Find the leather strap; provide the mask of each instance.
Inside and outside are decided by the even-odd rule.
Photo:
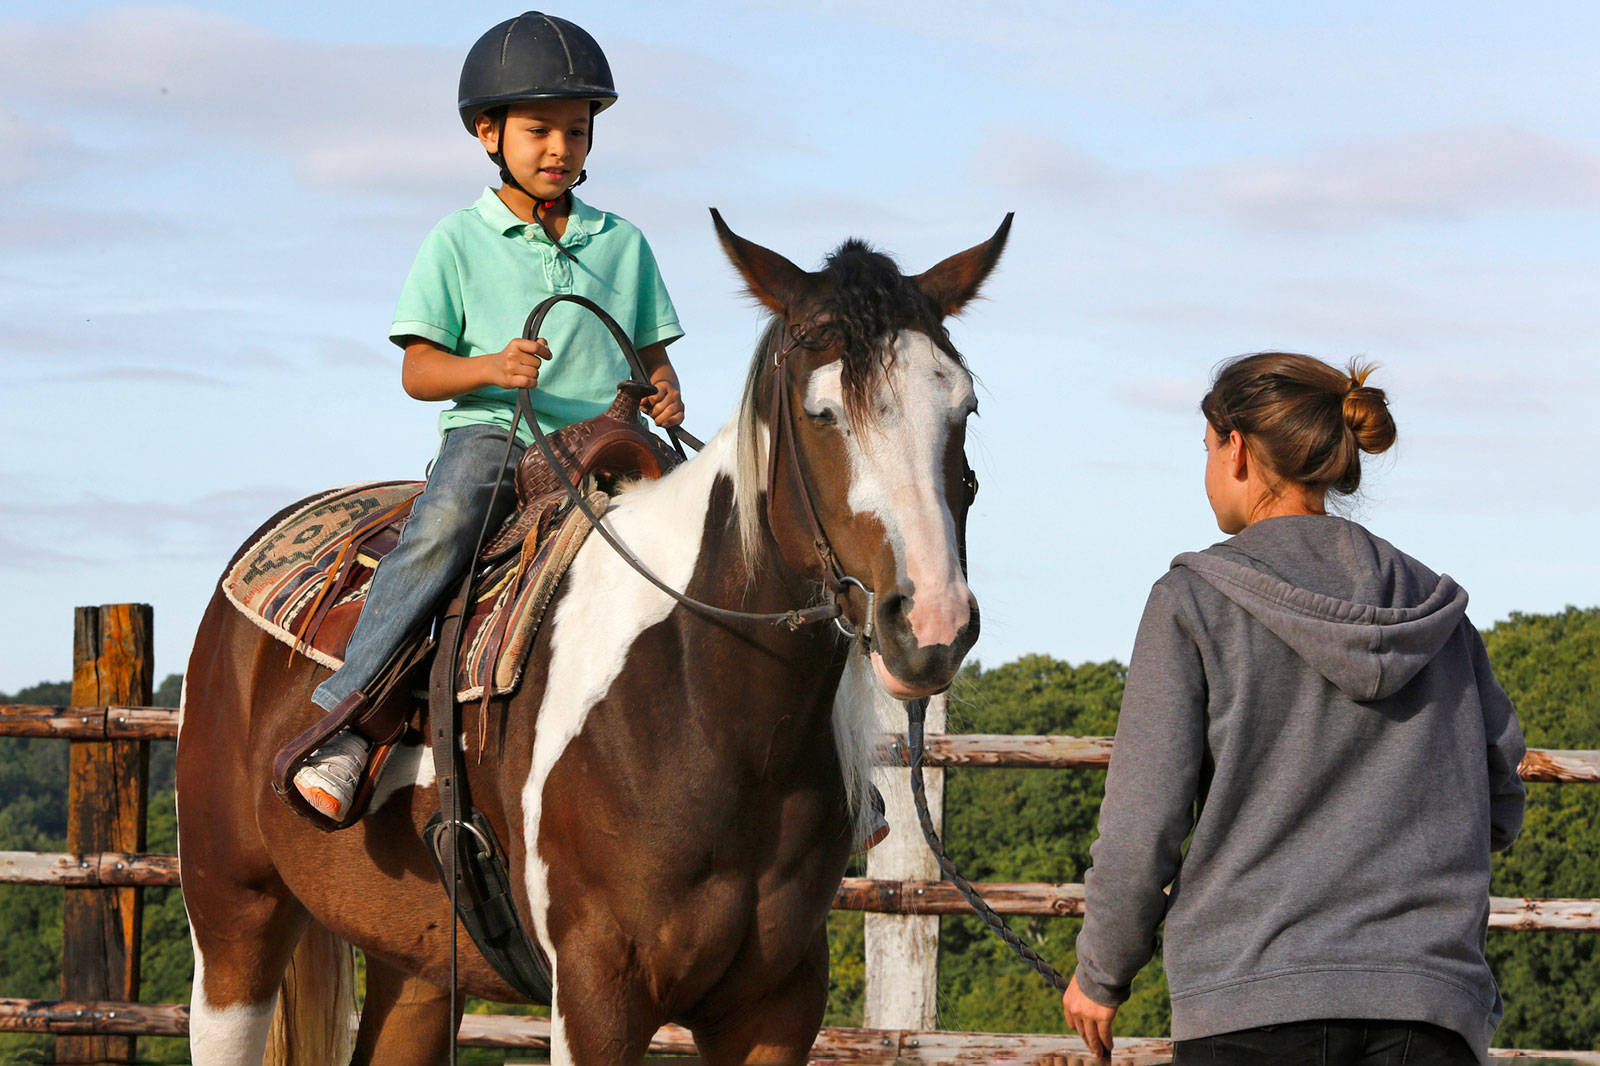
[[[454,691],[455,660],[474,575],[470,565],[461,587],[462,593],[445,608],[429,682],[429,731],[441,817],[445,822],[435,859],[450,898],[450,1018],[455,1019],[457,1006],[458,922],[460,875],[458,867],[462,797],[457,778],[461,763],[457,756],[455,739],[459,732],[459,710]],[[453,1064],[455,1040],[452,1035],[450,1057]]]
[[[778,481],[777,474],[779,452],[787,452],[789,473],[804,515],[810,527],[813,546],[822,565],[822,581],[835,597],[841,594],[846,578],[820,521],[794,436],[794,421],[789,393],[788,353],[793,347],[792,343],[777,356],[773,376],[773,425],[770,434],[767,506],[770,527],[777,528],[773,513]]]
[[[455,742],[460,730],[460,709],[455,697],[455,662],[474,576],[471,570],[461,583],[461,594],[447,606],[440,626],[437,654],[431,669],[429,685],[429,728],[440,810],[423,834],[450,899],[451,1013],[454,1018],[457,992],[458,921],[468,929],[482,956],[511,987],[535,1002],[549,1003],[553,991],[549,962],[525,929],[513,903],[505,857],[486,818],[471,805],[463,760]],[[462,831],[469,835],[463,848]],[[469,848],[468,862],[461,863]]]
[[[451,951],[450,1011],[455,1018],[457,990],[457,936],[461,883],[459,833],[464,829],[476,835],[479,828],[467,824],[462,812],[472,812],[456,738],[460,732],[459,708],[454,695],[454,669],[467,607],[471,602],[479,551],[487,539],[490,519],[504,479],[504,461],[473,556],[457,597],[448,605],[441,620],[429,687],[429,726],[442,824],[429,836],[441,876],[445,879],[451,902]],[[763,613],[737,611],[711,605],[676,591],[655,576],[600,520],[580,491],[567,477],[531,407],[528,389],[517,389],[516,409],[507,439],[507,462],[514,444],[519,421],[525,418],[540,450],[575,507],[634,570],[674,600],[698,612],[731,620],[771,622],[793,628],[838,618],[843,613],[837,597],[846,583],[860,584],[842,573],[818,518],[794,441],[788,391],[787,355],[807,336],[804,327],[791,328],[789,343],[775,355],[773,426],[768,446],[773,460],[784,439],[789,441],[790,469],[812,530],[813,543],[823,564],[823,580],[831,595],[827,604],[785,612]],[[648,379],[629,339],[610,315],[592,301],[575,294],[561,294],[542,300],[525,321],[524,338],[535,337],[547,314],[557,304],[570,301],[584,307],[602,321],[640,379]],[[529,950],[540,963],[544,959],[510,908],[512,953]],[[668,431],[681,456],[683,440],[700,449],[701,443],[675,427]],[[495,957],[480,943],[486,957],[514,986],[517,980],[498,965],[506,956]],[[504,862],[488,848],[484,849],[484,862]],[[769,472],[769,509],[775,486],[774,470]],[[455,1062],[455,1045],[451,1042],[450,1062]],[[505,907],[496,907],[496,913],[503,918]]]
[[[535,444],[557,472],[557,479],[573,504],[585,517],[591,525],[628,565],[655,587],[679,603],[699,613],[735,621],[750,621],[782,625],[794,630],[811,623],[828,621],[838,617],[840,609],[836,600],[814,607],[767,613],[739,611],[710,604],[676,590],[657,577],[601,520],[593,511],[579,488],[566,479],[546,436],[529,409],[527,413],[534,432]],[[518,407],[526,405],[526,390],[519,390]]]
[[[555,294],[545,299],[532,310],[526,320],[523,335],[524,339],[536,339],[540,328],[547,315],[557,305],[564,302],[574,303],[590,311],[605,325],[632,370],[635,380],[650,387],[653,394],[655,388],[630,339],[610,314],[593,301],[579,294]],[[683,446],[686,442],[697,451],[703,448],[704,444],[680,427],[669,427],[666,431],[680,457],[686,458]],[[524,400],[528,390],[519,390]],[[530,423],[537,427],[536,421],[529,417]]]
[[[735,621],[752,621],[785,626],[793,630],[805,625],[836,619],[842,614],[836,594],[843,583],[835,562],[831,567],[826,565],[832,554],[829,546],[823,556],[830,596],[826,604],[782,612],[763,613],[738,611],[709,604],[673,589],[654,574],[606,527],[588,505],[579,486],[569,481],[547,437],[532,411],[528,389],[518,389],[512,436],[519,420],[526,419],[534,437],[534,443],[549,464],[556,480],[574,505],[627,564],[658,589],[682,605],[703,614]],[[592,301],[574,294],[558,294],[541,302],[529,316],[525,325],[524,338],[534,337],[550,309],[560,302],[574,302],[589,310],[602,321],[637,373],[642,373],[642,366],[627,336],[611,316]],[[804,334],[797,332],[778,358],[781,370],[783,360]],[[811,518],[819,545],[827,546],[826,537],[821,532],[812,509]],[[687,435],[670,430],[676,446],[680,435],[697,449],[701,444]],[[802,483],[808,509],[812,505]]]

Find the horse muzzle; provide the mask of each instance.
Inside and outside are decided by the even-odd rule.
[[[899,590],[880,599],[877,605],[872,662],[878,681],[890,695],[903,700],[931,695],[947,689],[978,636],[980,630],[978,604],[965,587],[943,596],[929,597],[919,604],[911,594]]]

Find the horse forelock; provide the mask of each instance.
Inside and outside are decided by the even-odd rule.
[[[875,422],[873,398],[883,386],[895,358],[894,339],[904,330],[922,333],[960,365],[961,357],[952,345],[934,302],[901,272],[893,259],[859,240],[850,239],[829,256],[821,276],[827,283],[814,318],[823,322],[818,343],[830,343],[839,350],[845,407],[854,424],[867,428]]]
[[[872,401],[887,384],[897,353],[896,340],[904,330],[925,334],[937,349],[965,369],[965,361],[951,342],[935,302],[902,273],[893,258],[856,238],[848,239],[827,257],[823,270],[814,276],[822,282],[820,294],[806,312],[787,323],[776,317],[770,319],[756,347],[747,377],[738,418],[737,473],[735,480],[735,518],[747,577],[753,578],[760,538],[759,494],[765,490],[766,428],[759,407],[769,391],[773,360],[792,328],[802,330],[804,349],[837,352],[846,413],[852,424],[868,430],[877,424],[879,405]]]

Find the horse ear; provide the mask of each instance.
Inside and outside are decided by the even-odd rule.
[[[741,275],[750,293],[772,312],[781,316],[788,314],[810,290],[812,283],[810,275],[781,255],[738,236],[726,224],[717,209],[710,208],[714,227],[725,252]]]
[[[989,240],[982,244],[952,256],[912,279],[913,283],[935,303],[942,317],[958,313],[974,296],[996,263],[1005,246],[1014,214],[1007,214],[997,230]]]

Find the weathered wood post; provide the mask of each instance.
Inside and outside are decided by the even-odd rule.
[[[75,1001],[136,1001],[139,993],[139,949],[142,930],[141,888],[67,887],[63,908],[62,998]],[[149,757],[148,741],[72,741],[68,799],[68,850],[74,854],[144,851]],[[148,706],[152,700],[153,614],[150,604],[122,604],[76,608],[72,704],[83,706],[110,705]],[[70,1036],[57,1039],[57,1063],[134,1063],[136,1038],[127,1036]]]
[[[937,1029],[937,987],[940,917],[870,913],[865,915],[865,985],[864,1026],[871,1028],[930,1030]],[[912,796],[906,767],[880,767],[873,770],[874,780],[885,799],[891,835],[868,853],[868,877],[895,880],[937,880],[941,875],[935,858],[923,839]],[[907,726],[904,705],[879,693],[875,701],[882,731],[904,735]],[[944,770],[927,768],[923,772],[930,814],[936,829],[942,833]],[[926,718],[927,734],[944,733],[947,727],[946,699],[942,694],[929,700]]]

